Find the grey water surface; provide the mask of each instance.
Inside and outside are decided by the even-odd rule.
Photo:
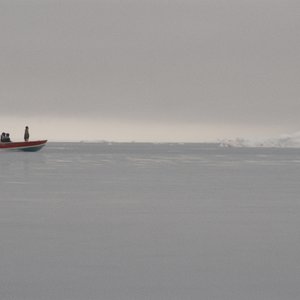
[[[38,153],[0,152],[0,299],[32,300],[135,299],[175,300],[204,299],[221,300],[298,299],[300,294],[300,149],[244,148],[221,148],[213,144],[63,143],[50,143]]]

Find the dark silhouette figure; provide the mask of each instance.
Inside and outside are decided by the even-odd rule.
[[[1,142],[5,142],[5,132],[2,132],[1,137]]]
[[[25,127],[24,140],[27,141],[29,140],[29,127],[27,126]]]
[[[5,142],[11,142],[10,135],[11,134],[7,133],[5,135]]]

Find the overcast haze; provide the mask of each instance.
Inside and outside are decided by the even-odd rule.
[[[29,124],[32,138],[66,139],[92,139],[152,141],[198,141],[239,136],[273,136],[300,130],[299,107],[300,79],[300,6],[299,1],[284,0],[226,0],[172,1],[146,0],[100,1],[0,0],[0,68],[1,130],[10,131],[14,138],[21,138],[24,126]]]

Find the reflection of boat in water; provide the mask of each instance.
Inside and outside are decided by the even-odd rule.
[[[17,142],[0,142],[0,149],[9,150],[14,150],[23,151],[34,152],[40,150],[47,142],[47,140],[40,140],[38,141]]]

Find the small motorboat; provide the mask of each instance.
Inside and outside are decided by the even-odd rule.
[[[47,140],[37,140],[39,141],[34,141],[16,142],[0,142],[0,150],[13,150],[24,151],[33,152],[38,151],[43,147],[44,147],[47,142]]]

